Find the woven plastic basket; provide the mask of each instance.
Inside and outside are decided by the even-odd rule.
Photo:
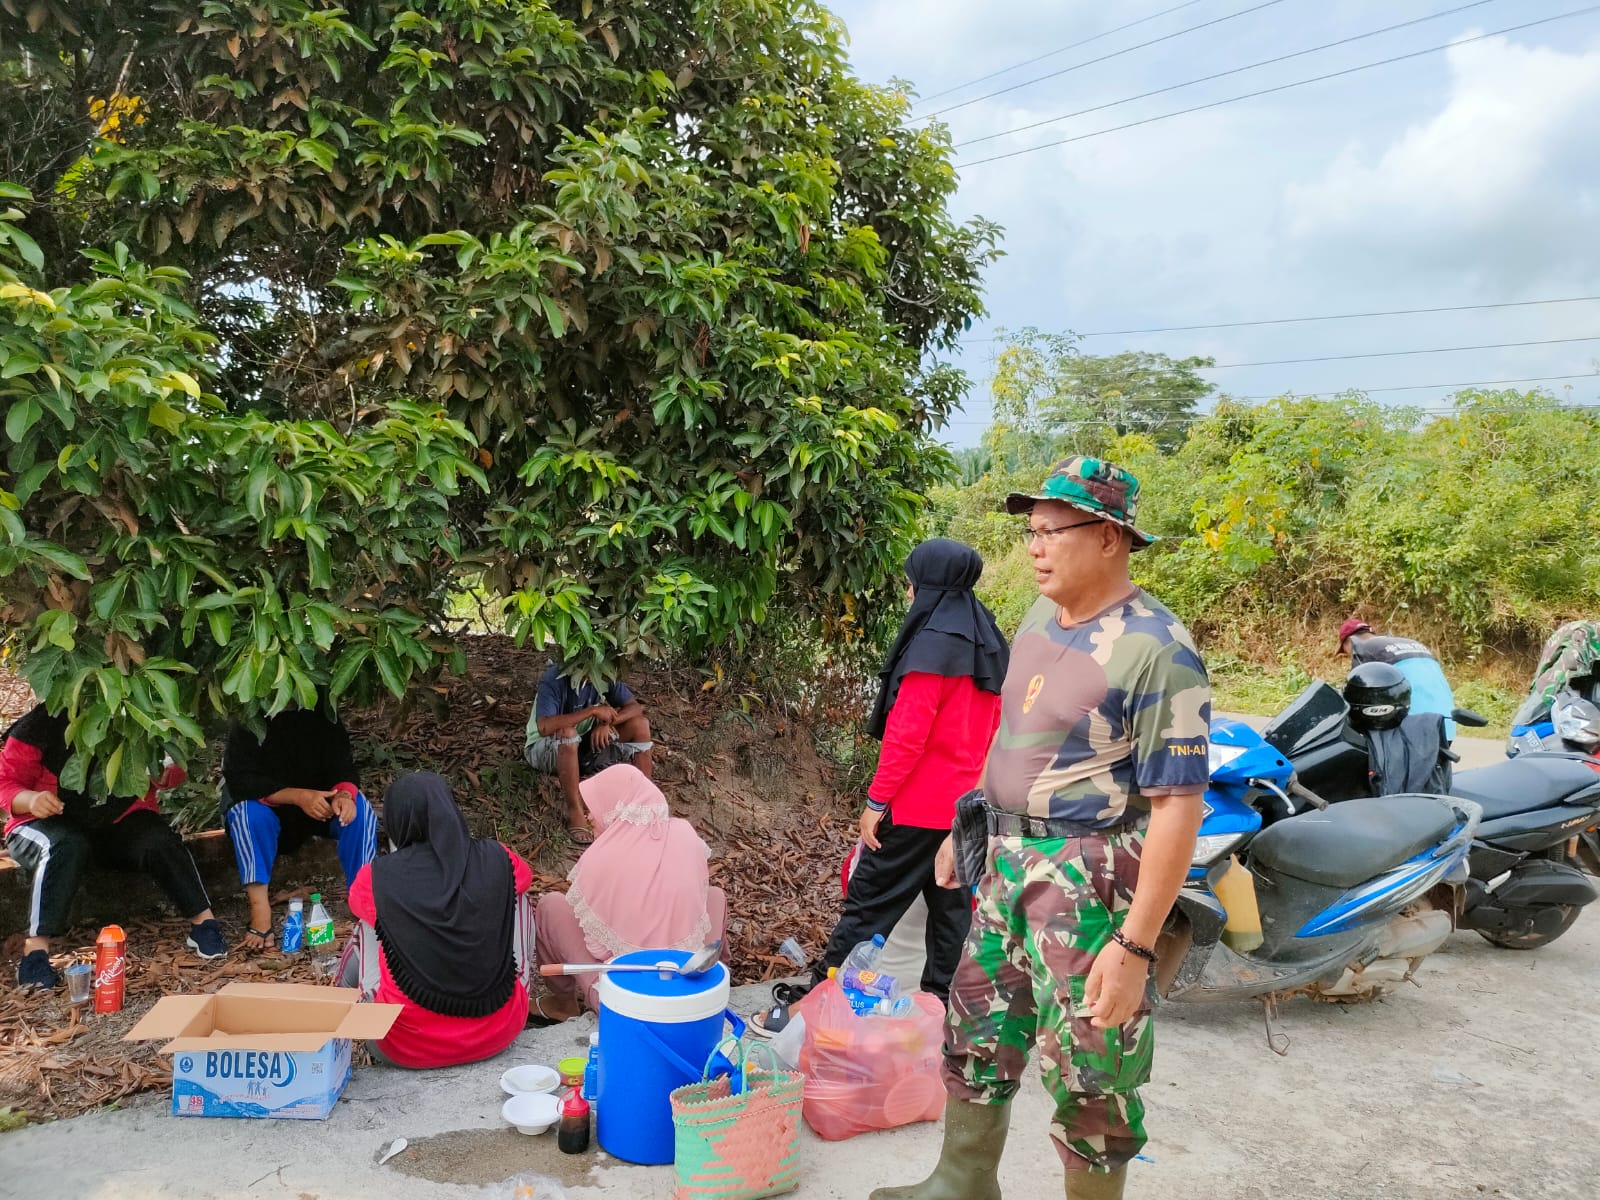
[[[742,1087],[736,1093],[731,1076],[725,1075],[677,1088],[670,1097],[675,1133],[676,1200],[757,1200],[793,1191],[799,1184],[798,1143],[804,1079],[800,1074],[750,1068],[741,1043],[738,1050]]]

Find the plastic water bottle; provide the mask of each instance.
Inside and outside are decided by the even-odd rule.
[[[332,919],[323,904],[319,893],[313,893],[311,897],[312,905],[311,913],[306,928],[306,945],[312,949],[332,945],[334,938],[334,927]]]
[[[893,1000],[898,997],[899,989],[896,978],[873,969],[860,969],[848,968],[841,974],[841,985],[848,990],[858,992],[879,999]]]
[[[303,949],[306,929],[305,924],[304,901],[298,897],[291,900],[284,924],[281,941],[281,952],[287,956],[295,955]]]
[[[597,1105],[600,1046],[598,1032],[592,1032],[589,1037],[589,1047],[582,1091],[582,1095],[593,1107]]]
[[[881,998],[873,1015],[885,1016],[893,1018],[903,1018],[911,1015],[914,1007],[914,1001],[910,995],[897,994],[894,998]]]
[[[882,955],[886,938],[880,934],[869,940],[857,944],[848,954],[839,968],[841,981],[852,972],[875,970]]]
[[[876,935],[869,941],[859,943],[847,956],[838,973],[838,980],[857,1015],[876,1015],[892,1011],[900,996],[897,979],[878,970],[885,942],[883,935]]]

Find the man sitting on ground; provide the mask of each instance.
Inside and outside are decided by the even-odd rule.
[[[625,682],[618,679],[605,684],[604,697],[594,683],[575,684],[559,663],[553,661],[542,675],[526,732],[524,758],[535,771],[558,777],[563,797],[567,831],[577,845],[588,845],[594,839],[579,789],[579,781],[614,765],[630,762],[648,778],[653,775],[651,731],[642,706]]]
[[[51,714],[41,703],[9,727],[0,750],[0,817],[4,817],[4,841],[18,867],[32,872],[29,923],[17,972],[18,985],[53,989],[60,981],[49,959],[51,940],[69,931],[71,903],[91,860],[116,868],[140,872],[155,879],[190,925],[186,944],[203,960],[216,960],[226,955],[226,942],[193,861],[180,836],[160,814],[157,792],[177,786],[186,778],[182,769],[171,765],[140,799],[67,789],[60,781],[69,757],[66,714]]]
[[[315,709],[291,709],[268,719],[262,739],[238,722],[230,728],[222,762],[222,811],[250,909],[250,924],[242,945],[248,950],[270,949],[274,934],[268,883],[280,851],[290,853],[312,836],[335,840],[347,884],[377,855],[377,817],[358,785],[350,736],[342,723]]]

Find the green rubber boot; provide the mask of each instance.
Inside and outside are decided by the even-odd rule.
[[[1002,1200],[997,1173],[1009,1126],[1010,1102],[993,1105],[952,1100],[946,1104],[943,1148],[933,1175],[919,1185],[875,1189],[868,1200]]]
[[[1067,1200],[1123,1200],[1127,1169],[1123,1166],[1109,1172],[1101,1172],[1085,1170],[1070,1170],[1065,1173],[1065,1192]]]

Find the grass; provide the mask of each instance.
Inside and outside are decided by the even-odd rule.
[[[1212,666],[1211,673],[1214,711],[1270,716],[1280,711],[1313,680],[1299,668],[1273,669],[1238,663],[1225,669]]]

